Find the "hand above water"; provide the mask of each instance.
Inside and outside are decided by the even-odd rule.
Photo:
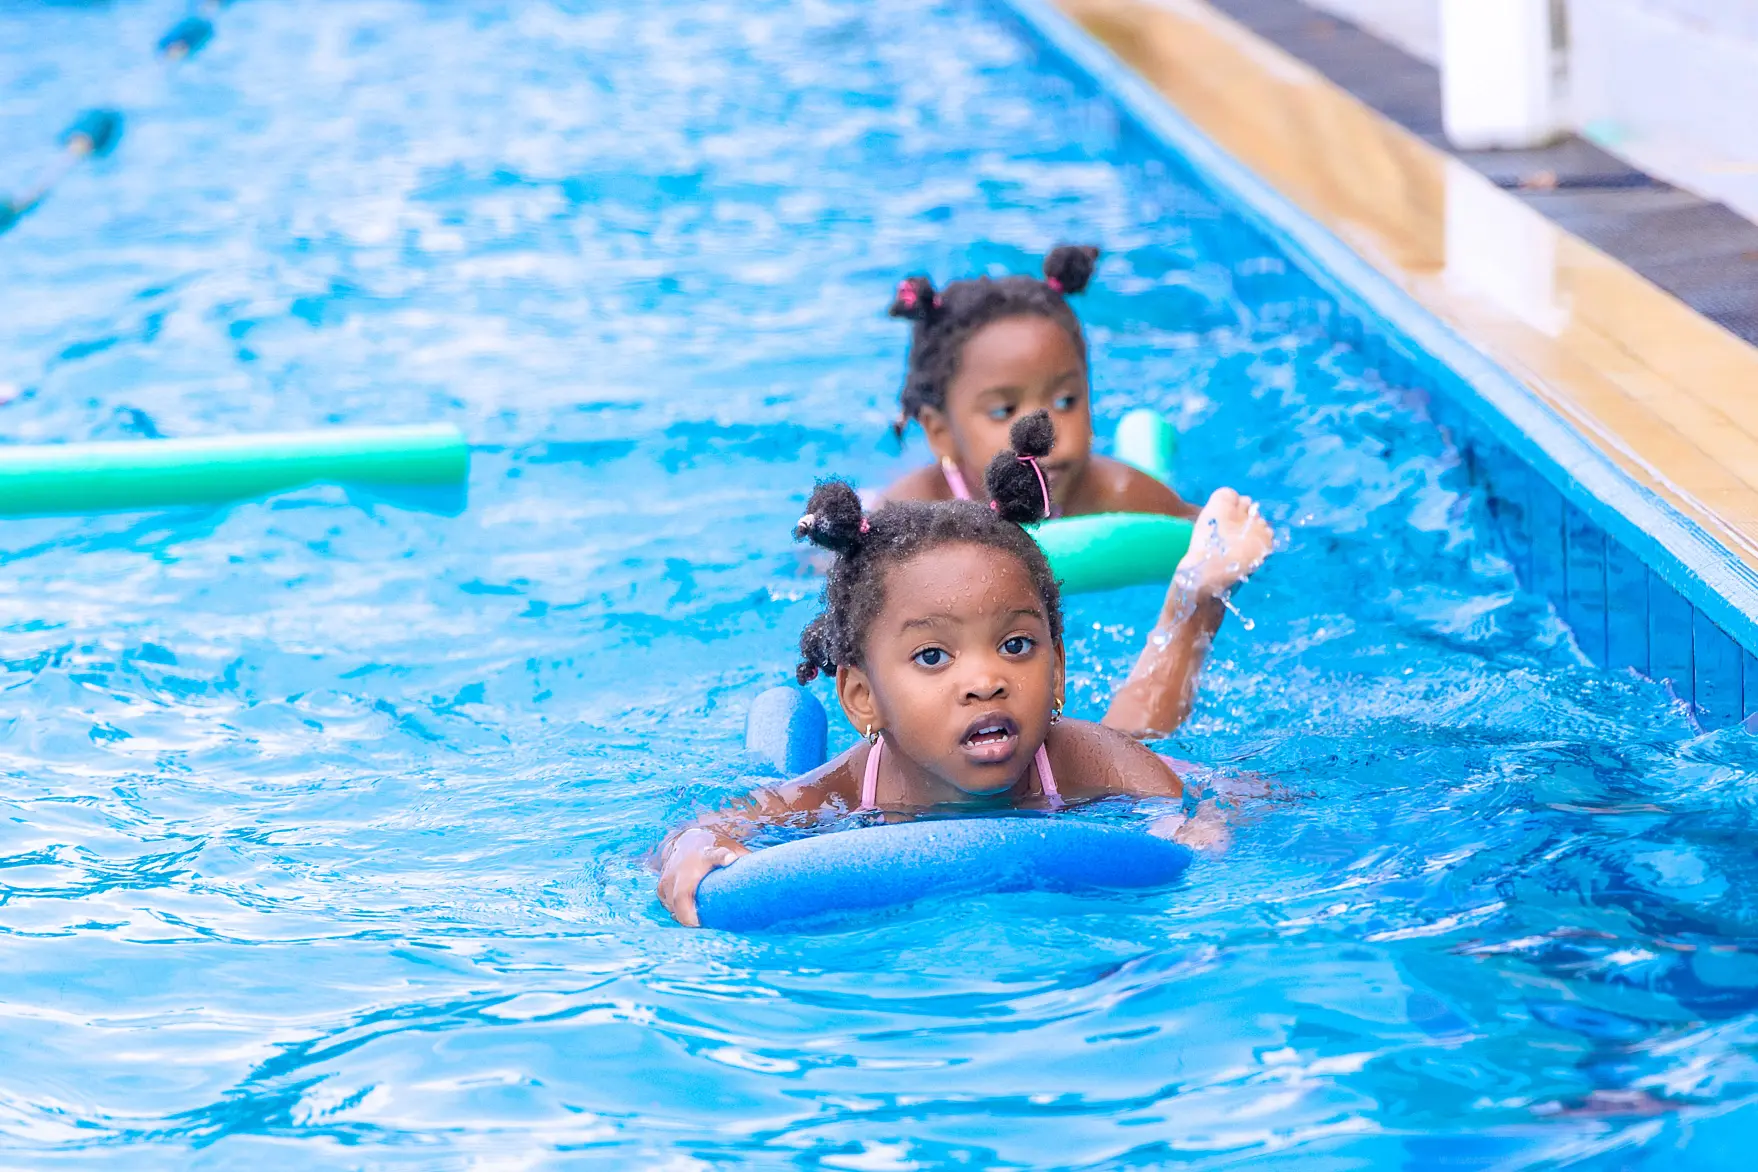
[[[1276,536],[1253,501],[1228,488],[1216,489],[1194,523],[1191,541],[1168,589],[1158,621],[1128,679],[1116,692],[1103,723],[1144,741],[1166,737],[1188,718],[1200,672],[1225,612],[1228,592],[1255,572],[1272,551]]]
[[[1275,533],[1261,515],[1256,502],[1226,487],[1215,490],[1194,523],[1190,547],[1178,565],[1174,589],[1186,593],[1194,600],[1220,597],[1253,574],[1273,550]]]
[[[682,926],[700,927],[696,896],[700,882],[712,870],[728,865],[751,851],[740,842],[698,825],[677,835],[666,848],[658,888],[660,901]]]

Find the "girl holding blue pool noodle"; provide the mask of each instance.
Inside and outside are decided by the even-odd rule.
[[[1256,569],[1271,550],[1273,535],[1252,502],[1227,490],[1215,493],[1196,521],[1196,538],[1179,567],[1156,628],[1101,724],[1062,717],[1065,676],[1059,591],[1048,561],[1023,526],[1043,520],[1055,501],[1043,461],[1055,448],[1048,416],[1035,412],[1012,427],[1013,448],[997,454],[984,475],[991,503],[895,501],[866,516],[856,491],[842,480],[822,481],[812,495],[795,534],[835,554],[825,589],[825,609],[801,634],[799,680],[831,675],[844,713],[868,740],[797,780],[757,791],[673,834],[662,849],[659,898],[681,924],[697,926],[696,892],[704,876],[749,852],[743,841],[762,826],[821,812],[1056,807],[1109,795],[1181,797],[1183,785],[1173,768],[1139,743],[1182,723],[1225,596]],[[1200,823],[1186,822],[1171,832],[1188,841]]]

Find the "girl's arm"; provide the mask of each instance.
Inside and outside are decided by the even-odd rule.
[[[1065,721],[1052,756],[1059,758],[1058,775],[1067,778],[1068,797],[1075,799],[1119,795],[1143,798],[1181,798],[1185,792],[1184,781],[1173,762],[1150,751],[1137,740],[1107,726]],[[1196,850],[1218,852],[1225,849],[1231,837],[1224,815],[1212,798],[1201,801],[1189,817],[1181,810],[1160,816],[1148,828],[1149,833],[1176,841]]]
[[[670,834],[660,848],[659,899],[682,926],[699,927],[696,899],[697,886],[710,871],[729,864],[750,851],[744,841],[767,826],[780,824],[799,814],[818,811],[840,797],[846,805],[852,778],[847,753],[813,773],[781,786],[761,788],[730,805],[707,814]]]
[[[1225,594],[1253,573],[1270,552],[1275,536],[1250,499],[1224,488],[1215,492],[1196,521],[1191,547],[1179,564],[1157,623],[1127,680],[1118,690],[1102,723],[1142,740],[1166,737],[1189,716],[1200,671],[1223,617]]]

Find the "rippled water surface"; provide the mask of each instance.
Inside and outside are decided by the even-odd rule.
[[[0,1146],[14,1163],[61,1157],[135,1167],[440,1166],[774,1167],[1517,1166],[1736,1166],[1758,1079],[1754,740],[1740,730],[1703,737],[1660,687],[1587,669],[1550,610],[1519,589],[1456,458],[1410,396],[1328,332],[1325,299],[1198,187],[1052,74],[993,12],[960,0],[610,0],[565,4],[249,1],[220,10],[213,44],[175,69],[150,54],[176,3],[0,5],[0,186],[20,187],[51,160],[54,132],[82,106],[119,106],[129,129],[115,156],[80,169],[0,244],[0,438],[45,441],[433,420],[457,422],[476,445],[468,510],[446,517],[324,487],[215,511],[0,523]],[[787,536],[812,477],[834,471],[878,484],[923,454],[887,440],[905,337],[881,312],[898,275],[1025,269],[1059,239],[1100,242],[1109,256],[1088,298],[1102,431],[1130,406],[1162,407],[1183,427],[1186,494],[1229,482],[1264,499],[1288,547],[1238,601],[1256,626],[1228,625],[1197,717],[1168,750],[1277,781],[1286,796],[1244,809],[1233,849],[1173,891],[1131,898],[1008,897],[952,903],[806,935],[741,938],[672,927],[644,862],[667,826],[736,789],[744,705],[785,673],[818,584]],[[1124,673],[1158,601],[1150,589],[1075,600],[1070,617],[1077,706],[1092,714]]]

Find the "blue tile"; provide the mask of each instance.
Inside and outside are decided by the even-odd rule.
[[[1562,611],[1566,602],[1566,547],[1564,533],[1564,499],[1542,476],[1532,475],[1527,499],[1531,570],[1528,581],[1530,590]]]
[[[1480,451],[1472,441],[1472,436],[1468,430],[1461,428],[1454,435],[1454,445],[1458,451],[1462,468],[1469,484],[1477,485],[1485,483],[1485,470],[1482,464]]]
[[[1646,676],[1650,671],[1647,569],[1640,559],[1620,543],[1609,538],[1606,542],[1607,632],[1606,666],[1613,669],[1630,668]]]
[[[1561,609],[1564,618],[1574,633],[1578,646],[1592,663],[1604,667],[1607,660],[1607,609],[1606,538],[1604,532],[1573,504],[1565,504],[1565,601]]]
[[[1532,589],[1532,548],[1528,504],[1533,476],[1529,468],[1499,445],[1485,445],[1480,454],[1488,491],[1490,508],[1509,560],[1521,585]]]
[[[1693,607],[1650,569],[1646,574],[1648,593],[1650,679],[1670,683],[1676,696],[1689,705],[1695,702],[1695,679],[1692,660],[1693,646],[1692,629]]]
[[[1740,649],[1733,640],[1700,613],[1695,613],[1693,638],[1693,653],[1695,673],[1695,700],[1703,726],[1711,729],[1722,728],[1738,722],[1744,715],[1743,692],[1743,668]]]
[[[1744,713],[1748,717],[1758,713],[1758,656],[1742,651]]]

